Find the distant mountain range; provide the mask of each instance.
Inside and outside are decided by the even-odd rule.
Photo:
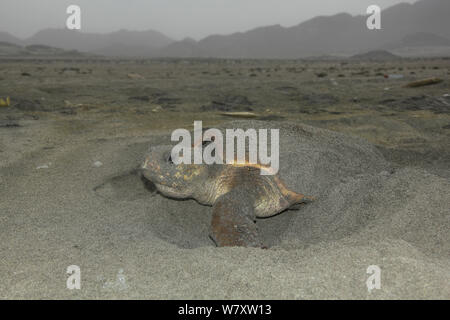
[[[366,26],[366,16],[353,16],[344,13],[331,16],[323,16],[317,17],[292,27],[287,28],[277,25],[258,28],[242,33],[237,33],[230,35],[216,35],[210,36],[197,42],[190,40],[172,43],[160,51],[160,56],[189,57],[268,58],[299,58],[312,56],[335,55],[351,55],[377,49],[389,49],[393,50],[407,46],[441,46],[450,40],[450,0],[423,0],[412,4],[402,3],[384,10],[381,15],[381,30],[368,30]]]
[[[66,50],[45,45],[34,45],[22,46],[8,42],[4,42],[0,41],[0,57],[12,57],[29,58],[42,57],[49,58],[47,57],[62,58],[76,58],[93,57],[93,55],[86,53],[82,53],[76,50]]]
[[[229,58],[302,58],[314,56],[349,56],[373,50],[388,50],[394,53],[415,52],[426,53],[428,48],[435,54],[441,52],[450,53],[450,0],[422,0],[412,4],[402,3],[386,9],[381,14],[381,30],[368,30],[366,26],[366,16],[354,16],[344,13],[331,16],[319,16],[292,27],[283,27],[279,25],[261,27],[245,32],[241,32],[228,35],[212,35],[198,41],[188,38],[181,41],[175,41],[157,31],[132,31],[122,30],[107,34],[97,34],[59,29],[49,29],[41,31],[26,40],[21,40],[7,33],[0,32],[0,42],[7,42],[23,46],[33,44],[38,44],[108,56],[143,57],[206,57]]]
[[[28,39],[20,40],[5,32],[0,32],[0,41],[14,44],[24,46],[35,44],[43,45],[60,48],[67,50],[74,50],[108,56],[148,56],[153,54],[159,49],[170,44],[173,40],[159,32],[151,30],[147,31],[133,31],[121,30],[116,32],[105,34],[84,33],[77,31],[62,29],[46,29],[38,32]]]

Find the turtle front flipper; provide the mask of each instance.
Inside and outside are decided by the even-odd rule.
[[[231,246],[256,247],[264,247],[259,237],[257,227],[255,221],[255,217],[252,198],[244,191],[236,189],[218,198],[213,207],[213,212],[210,236],[218,247]]]

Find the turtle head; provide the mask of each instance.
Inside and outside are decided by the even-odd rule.
[[[146,156],[141,168],[144,177],[154,183],[159,192],[168,197],[183,199],[192,197],[202,180],[204,174],[205,168],[204,166],[192,164],[174,164],[171,157],[172,146],[157,146],[151,148]]]

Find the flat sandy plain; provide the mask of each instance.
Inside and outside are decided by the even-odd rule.
[[[376,62],[360,61],[140,60],[0,60],[0,97],[11,96],[11,106],[0,109],[0,298],[56,299],[60,298],[269,299],[373,299],[427,298],[450,299],[450,59],[423,59]],[[170,131],[177,128],[192,129],[194,120],[202,120],[204,126],[277,128],[281,130],[281,175],[292,189],[318,197],[316,203],[257,222],[270,249],[216,248],[207,236],[211,210],[191,200],[177,201],[162,197],[140,179],[136,170],[150,144],[169,144]],[[81,269],[81,290],[67,290],[66,267],[77,264]],[[378,265],[381,269],[381,288],[368,292],[366,285],[368,265]],[[406,82],[437,76],[444,82],[427,87],[405,88]],[[251,111],[256,118],[235,122],[222,112]],[[385,79],[384,74],[401,74],[401,79]]]

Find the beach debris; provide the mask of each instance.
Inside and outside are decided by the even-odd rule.
[[[145,79],[142,75],[135,73],[129,73],[128,75],[127,73],[127,77],[131,79]]]
[[[104,165],[103,164],[103,163],[99,161],[95,161],[93,164],[94,167],[98,168]]]
[[[258,115],[252,112],[221,112],[220,115],[237,118],[254,118],[258,117]]]
[[[413,88],[431,85],[437,84],[443,82],[443,80],[439,78],[429,78],[420,80],[412,82],[411,82],[405,85],[406,88]]]
[[[42,165],[36,167],[37,170],[45,169],[49,169],[51,165],[51,161],[50,163]]]
[[[10,105],[10,97],[5,98],[7,99],[0,98],[0,107],[9,107]]]
[[[384,78],[389,79],[400,79],[404,78],[404,75],[400,74],[386,74],[385,73]]]
[[[152,108],[152,112],[156,113],[157,112],[161,111],[164,109],[160,106],[156,106],[153,110]]]

